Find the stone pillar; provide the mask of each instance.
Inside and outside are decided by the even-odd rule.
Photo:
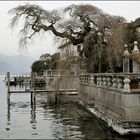
[[[140,64],[137,63],[136,60],[133,59],[133,73],[139,73],[140,71]],[[139,50],[137,44],[138,44],[136,40],[134,43],[134,48],[132,52],[132,56],[134,57],[136,57],[134,56],[139,54]]]
[[[129,73],[129,52],[127,48],[127,44],[124,45],[125,49],[123,55],[123,73]]]

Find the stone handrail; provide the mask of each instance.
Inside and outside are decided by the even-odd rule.
[[[48,70],[44,72],[45,74],[44,75],[48,76],[61,75],[65,74],[67,72],[64,70]]]
[[[122,90],[130,93],[131,91],[132,86],[133,82],[133,81],[137,80],[138,83],[140,80],[140,74],[136,73],[87,73],[85,74],[81,74],[80,77],[80,83],[83,84],[87,84],[99,86],[111,88],[117,89],[121,89]],[[137,87],[133,87],[133,89],[135,88]]]
[[[69,71],[62,69],[57,69],[55,70],[50,70],[44,71],[44,74],[42,75],[47,76],[54,76],[52,77],[57,76],[55,77],[60,76],[66,76],[71,75],[69,76],[78,75],[84,72],[82,71],[78,72],[74,71]]]

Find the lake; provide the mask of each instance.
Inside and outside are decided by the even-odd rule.
[[[117,139],[140,139],[140,136],[123,137],[116,134],[110,130],[106,125],[101,122],[95,117],[92,116],[86,112],[79,106],[74,103],[61,104],[57,105],[51,104],[49,102],[49,98],[46,93],[37,93],[36,100],[36,105],[32,106],[30,102],[30,94],[26,93],[16,93],[11,95],[11,102],[10,108],[7,104],[7,88],[3,80],[5,76],[0,76],[0,113],[0,139]],[[18,87],[10,87],[17,90],[21,89],[25,87],[16,86]]]

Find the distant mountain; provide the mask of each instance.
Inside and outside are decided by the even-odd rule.
[[[12,73],[12,74],[16,74],[27,73],[31,71],[31,67],[32,63],[36,60],[28,56],[23,56],[19,55],[13,56],[8,56],[0,53],[0,73],[6,73],[8,71]]]

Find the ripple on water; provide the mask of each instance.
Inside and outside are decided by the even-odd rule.
[[[1,102],[0,107],[1,107],[0,122],[0,139],[115,139],[119,139],[123,140],[124,138],[120,136],[119,137],[111,132],[110,133],[109,129],[95,118],[90,116],[86,113],[81,108],[74,104],[59,104],[58,106],[53,104],[49,104],[47,95],[45,94],[37,94],[36,102],[36,106],[31,106],[30,99],[30,95],[21,95],[18,94],[14,95],[13,93],[11,100],[11,104],[9,108],[7,107],[6,98],[6,92],[3,91],[7,89],[3,89],[0,93],[0,98]]]

